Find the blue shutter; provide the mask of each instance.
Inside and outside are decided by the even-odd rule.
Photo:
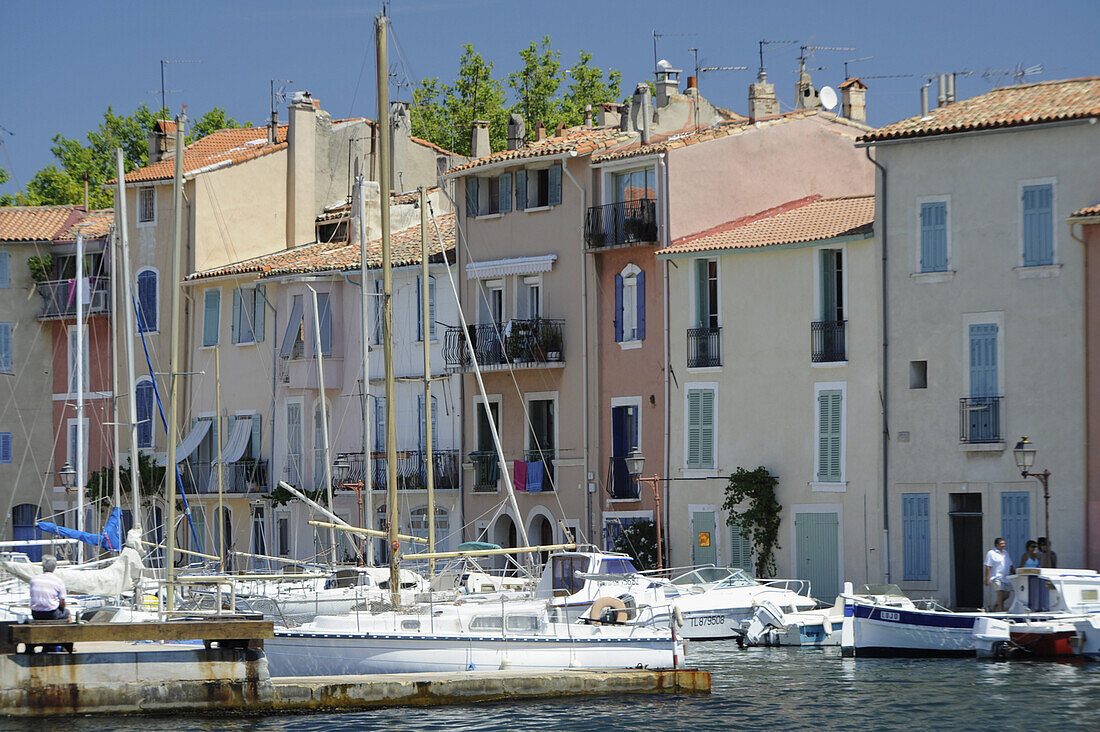
[[[527,178],[526,169],[520,169],[515,174],[515,192],[516,210],[525,210],[527,206]]]
[[[985,324],[973,324],[969,326],[970,348],[970,397],[998,396],[997,345],[998,326],[992,322]]]
[[[554,165],[549,168],[549,181],[548,204],[552,206],[561,204],[562,196],[562,169],[560,165]]]
[[[1029,502],[1030,496],[1028,492],[1001,492],[1001,535],[1006,541],[1008,555],[1012,564],[1017,565],[1024,552],[1026,543],[1030,537],[1030,510]]]
[[[478,197],[479,193],[478,186],[478,179],[472,176],[466,179],[466,213],[467,217],[476,217],[479,213]]]
[[[266,287],[262,285],[258,285],[254,291],[255,295],[253,316],[253,329],[254,331],[253,340],[258,343],[264,340],[265,321],[266,311]]]
[[[619,274],[615,274],[615,310],[614,319],[615,341],[622,342],[623,338],[623,277]]]
[[[152,421],[154,392],[153,383],[148,380],[138,382],[135,392],[136,403],[138,448],[149,448],[153,446],[153,425]]]
[[[645,323],[646,323],[645,286],[645,272],[643,271],[636,276],[636,298],[637,302],[636,335],[637,340],[644,340],[646,336]]]
[[[319,323],[322,355],[327,356],[331,356],[331,351],[332,329],[331,325],[332,317],[330,297],[328,293],[318,293],[318,307],[320,319]]]
[[[386,447],[385,443],[386,439],[385,414],[385,397],[375,397],[375,419],[374,450],[378,452],[384,451]]]
[[[207,289],[204,294],[204,309],[202,346],[213,346],[218,344],[220,320],[220,289]]]
[[[157,295],[157,273],[151,270],[146,270],[139,273],[137,277],[139,332],[154,332],[158,330]]]
[[[14,372],[13,363],[12,324],[9,322],[0,322],[0,372]]]
[[[12,454],[12,433],[8,432],[0,433],[0,463],[11,463],[13,459]]]
[[[0,250],[0,288],[6,288],[10,287],[10,252],[7,250]]]
[[[903,580],[930,581],[931,553],[930,517],[930,493],[916,493],[914,494],[902,494],[903,552]]]
[[[1053,213],[1052,208],[1053,200],[1052,185],[1040,185],[1038,186],[1024,186],[1023,191],[1023,245],[1024,266],[1041,266],[1053,264]]]
[[[499,190],[498,211],[503,214],[512,210],[511,204],[512,198],[512,173],[505,173],[499,177]]]
[[[231,342],[235,344],[239,342],[240,337],[239,326],[241,315],[241,292],[239,287],[234,287],[233,292],[231,331]]]
[[[921,272],[927,272],[947,271],[947,202],[922,203],[921,210]]]

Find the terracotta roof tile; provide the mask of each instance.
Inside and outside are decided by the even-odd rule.
[[[819,195],[812,195],[690,235],[674,240],[670,246],[657,253],[666,255],[673,254],[753,248],[818,241],[842,236],[871,233],[873,224],[875,203],[873,195],[863,195],[823,198]]]
[[[213,166],[222,166],[240,163],[287,147],[286,137],[288,126],[283,124],[277,128],[276,145],[267,143],[267,126],[221,130],[204,137],[187,146],[184,151],[183,166],[185,177],[192,177],[197,173]],[[169,156],[145,167],[126,173],[126,183],[159,181],[173,178],[175,169],[175,156]]]
[[[624,132],[613,126],[597,127],[581,127],[566,128],[561,136],[553,136],[530,142],[522,149],[500,151],[453,168],[449,173],[467,170],[503,161],[529,159],[572,152],[578,155],[585,155],[636,139],[636,133]]]
[[[1077,119],[1100,116],[1100,76],[1067,80],[1040,82],[1035,84],[997,88],[987,93],[930,110],[927,117],[917,116],[880,128],[862,137],[861,141],[870,142],[948,134],[973,130],[1023,126],[1061,120]]]
[[[1074,219],[1079,218],[1087,218],[1100,217],[1100,203],[1096,203],[1092,205],[1081,209],[1073,213],[1070,218]]]
[[[329,243],[313,243],[190,275],[187,279],[192,281],[214,277],[253,274],[263,278],[303,273],[345,271],[360,269],[360,245],[346,242]],[[406,266],[421,263],[420,226],[416,225],[391,235],[391,261],[394,266]],[[436,218],[444,249],[452,260],[455,243],[455,218],[453,212]],[[369,243],[368,268],[375,269],[382,267],[381,239],[375,239]],[[441,248],[433,226],[429,226],[429,260],[440,261]]]
[[[114,209],[104,209],[91,211],[87,216],[74,223],[65,230],[58,233],[56,239],[67,240],[75,240],[78,234],[83,234],[86,239],[99,239],[104,238],[108,235],[110,228],[114,222]]]
[[[63,206],[9,207],[0,208],[0,241],[18,242],[45,241],[51,240],[84,216],[84,208],[71,205]]]

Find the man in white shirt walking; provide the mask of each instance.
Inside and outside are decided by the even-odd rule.
[[[43,573],[35,576],[30,581],[30,606],[33,620],[52,620],[56,619],[65,620],[69,619],[69,614],[65,607],[66,593],[65,583],[54,573],[57,565],[55,557],[51,555],[45,555],[42,560]]]
[[[1006,610],[1005,604],[1011,592],[1011,584],[1008,578],[1015,570],[1005,549],[1006,543],[1003,538],[999,537],[994,540],[994,548],[987,552],[984,563],[984,585],[992,587],[995,592],[996,601],[989,610],[993,612],[1001,612]]]

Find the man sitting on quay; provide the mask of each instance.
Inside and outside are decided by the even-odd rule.
[[[56,558],[51,555],[45,555],[42,560],[42,573],[31,578],[29,585],[30,593],[30,606],[33,620],[69,620],[69,614],[65,607],[66,589],[64,582],[53,572],[57,566]]]

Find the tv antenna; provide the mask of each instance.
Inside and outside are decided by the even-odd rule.
[[[657,48],[657,42],[659,38],[670,37],[694,37],[698,35],[695,33],[659,33],[655,28],[652,32],[653,40],[653,47],[654,79],[657,82],[657,65],[658,61]]]
[[[804,63],[811,58],[816,51],[856,51],[856,47],[838,47],[810,45],[803,45],[800,47],[799,64],[799,73],[806,71],[814,71],[827,70],[827,66],[814,67],[807,69]]]
[[[800,43],[796,40],[761,40],[758,42],[759,60],[759,69],[758,74],[762,77],[765,73],[764,56],[765,50],[765,46],[774,45],[779,47],[775,50]]]
[[[285,103],[287,99],[286,87],[284,85],[293,83],[293,81],[288,79],[276,79],[272,78],[270,80],[270,96],[269,141],[272,145],[276,142],[278,123],[278,106],[280,102]]]
[[[872,60],[875,56],[867,56],[858,58],[846,60],[843,62],[844,66],[844,77],[846,81],[851,78],[848,72],[848,68],[849,64],[854,64],[854,63]]]
[[[166,67],[170,64],[197,64],[202,62],[200,60],[178,59],[160,59],[161,84],[159,92],[161,99],[161,110],[168,109],[166,102],[166,93],[182,93],[183,89],[166,89]],[[156,90],[147,92],[151,94],[158,94]]]

